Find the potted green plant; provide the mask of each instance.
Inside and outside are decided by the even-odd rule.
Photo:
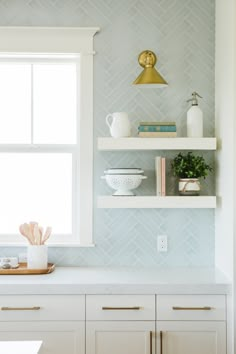
[[[200,155],[195,156],[191,151],[186,154],[179,153],[173,160],[171,164],[174,176],[179,177],[179,195],[199,195],[200,189],[200,183],[199,178],[206,178],[209,172],[213,170],[211,166],[207,164],[203,156],[198,156]]]

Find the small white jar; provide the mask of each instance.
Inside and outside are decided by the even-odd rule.
[[[47,269],[48,265],[48,250],[47,245],[28,245],[27,252],[27,268],[30,269]]]

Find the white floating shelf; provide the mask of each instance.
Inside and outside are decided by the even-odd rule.
[[[216,196],[167,196],[163,197],[149,196],[115,196],[98,196],[97,207],[100,208],[173,208],[216,208]]]
[[[135,137],[125,138],[121,138],[100,137],[98,140],[98,150],[108,151],[117,150],[117,151],[122,150],[216,150],[217,146],[217,142],[216,138],[143,138]]]

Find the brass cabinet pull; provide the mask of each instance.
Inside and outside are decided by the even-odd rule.
[[[40,306],[35,306],[33,307],[1,307],[1,310],[4,311],[29,311],[40,310]]]
[[[163,337],[163,333],[164,332],[160,331],[160,354],[164,353],[163,352],[163,340],[162,342]]]
[[[152,331],[150,331],[150,354],[152,354]]]
[[[139,310],[142,308],[138,306],[133,306],[135,307],[102,307],[102,310]]]
[[[213,308],[208,306],[202,307],[185,307],[173,306],[172,309],[175,310],[192,310],[196,311],[194,310],[207,311],[212,310]]]

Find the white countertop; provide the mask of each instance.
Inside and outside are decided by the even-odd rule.
[[[0,353],[9,354],[15,354],[13,353],[20,354],[38,354],[42,344],[42,341],[0,341]]]
[[[175,268],[133,267],[57,267],[53,273],[45,275],[0,275],[0,294],[172,294],[226,294],[230,293],[231,289],[230,281],[218,270],[214,268]]]

